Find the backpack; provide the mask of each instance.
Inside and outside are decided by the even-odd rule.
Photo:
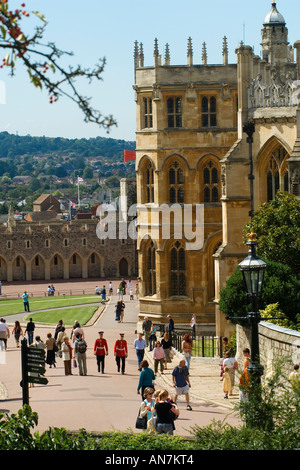
[[[79,340],[77,343],[77,351],[80,353],[85,353],[87,349],[87,346],[85,341],[83,340]]]

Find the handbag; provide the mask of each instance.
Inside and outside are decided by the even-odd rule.
[[[77,362],[75,358],[73,360],[73,367],[76,368],[77,368]]]
[[[143,417],[140,416],[140,413],[139,413],[136,419],[136,426],[134,426],[138,429],[147,429],[147,414]]]

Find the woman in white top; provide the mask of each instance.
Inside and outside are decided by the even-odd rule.
[[[65,375],[72,375],[71,366],[72,351],[72,347],[69,342],[69,338],[66,336],[65,336],[61,347],[62,357],[62,358],[64,362],[65,371]]]

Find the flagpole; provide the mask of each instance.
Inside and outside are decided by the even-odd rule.
[[[78,207],[80,207],[80,199],[79,184],[79,178],[77,177],[78,191]]]

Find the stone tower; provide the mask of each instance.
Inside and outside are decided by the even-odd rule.
[[[228,64],[228,42],[225,36],[220,47],[220,64],[209,64],[206,42],[202,44],[202,64],[195,63],[192,39],[188,38],[186,65],[171,65],[169,44],[165,61],[162,65],[158,41],[154,41],[154,66],[145,66],[142,48],[136,41],[135,53],[136,149],[138,235],[137,244],[141,285],[140,308],[140,321],[146,315],[165,324],[167,315],[172,313],[175,323],[186,324],[195,312],[200,332],[225,336],[230,328],[218,307],[219,292],[246,253],[243,241],[243,227],[248,220],[252,205],[256,208],[262,203],[274,197],[278,189],[297,193],[299,189],[299,157],[300,143],[298,102],[294,102],[295,84],[299,78],[300,43],[296,42],[297,60],[293,59],[294,51],[287,38],[288,31],[284,20],[273,1],[270,13],[264,18],[262,32],[262,57],[256,56],[252,48],[242,43],[236,50],[237,64]],[[250,121],[255,131],[252,145],[253,163],[252,190],[249,178],[249,146],[244,126]],[[198,235],[196,242],[191,248],[191,232]],[[190,218],[183,212],[188,205],[190,209]],[[170,231],[167,237],[164,232],[167,226]]]

